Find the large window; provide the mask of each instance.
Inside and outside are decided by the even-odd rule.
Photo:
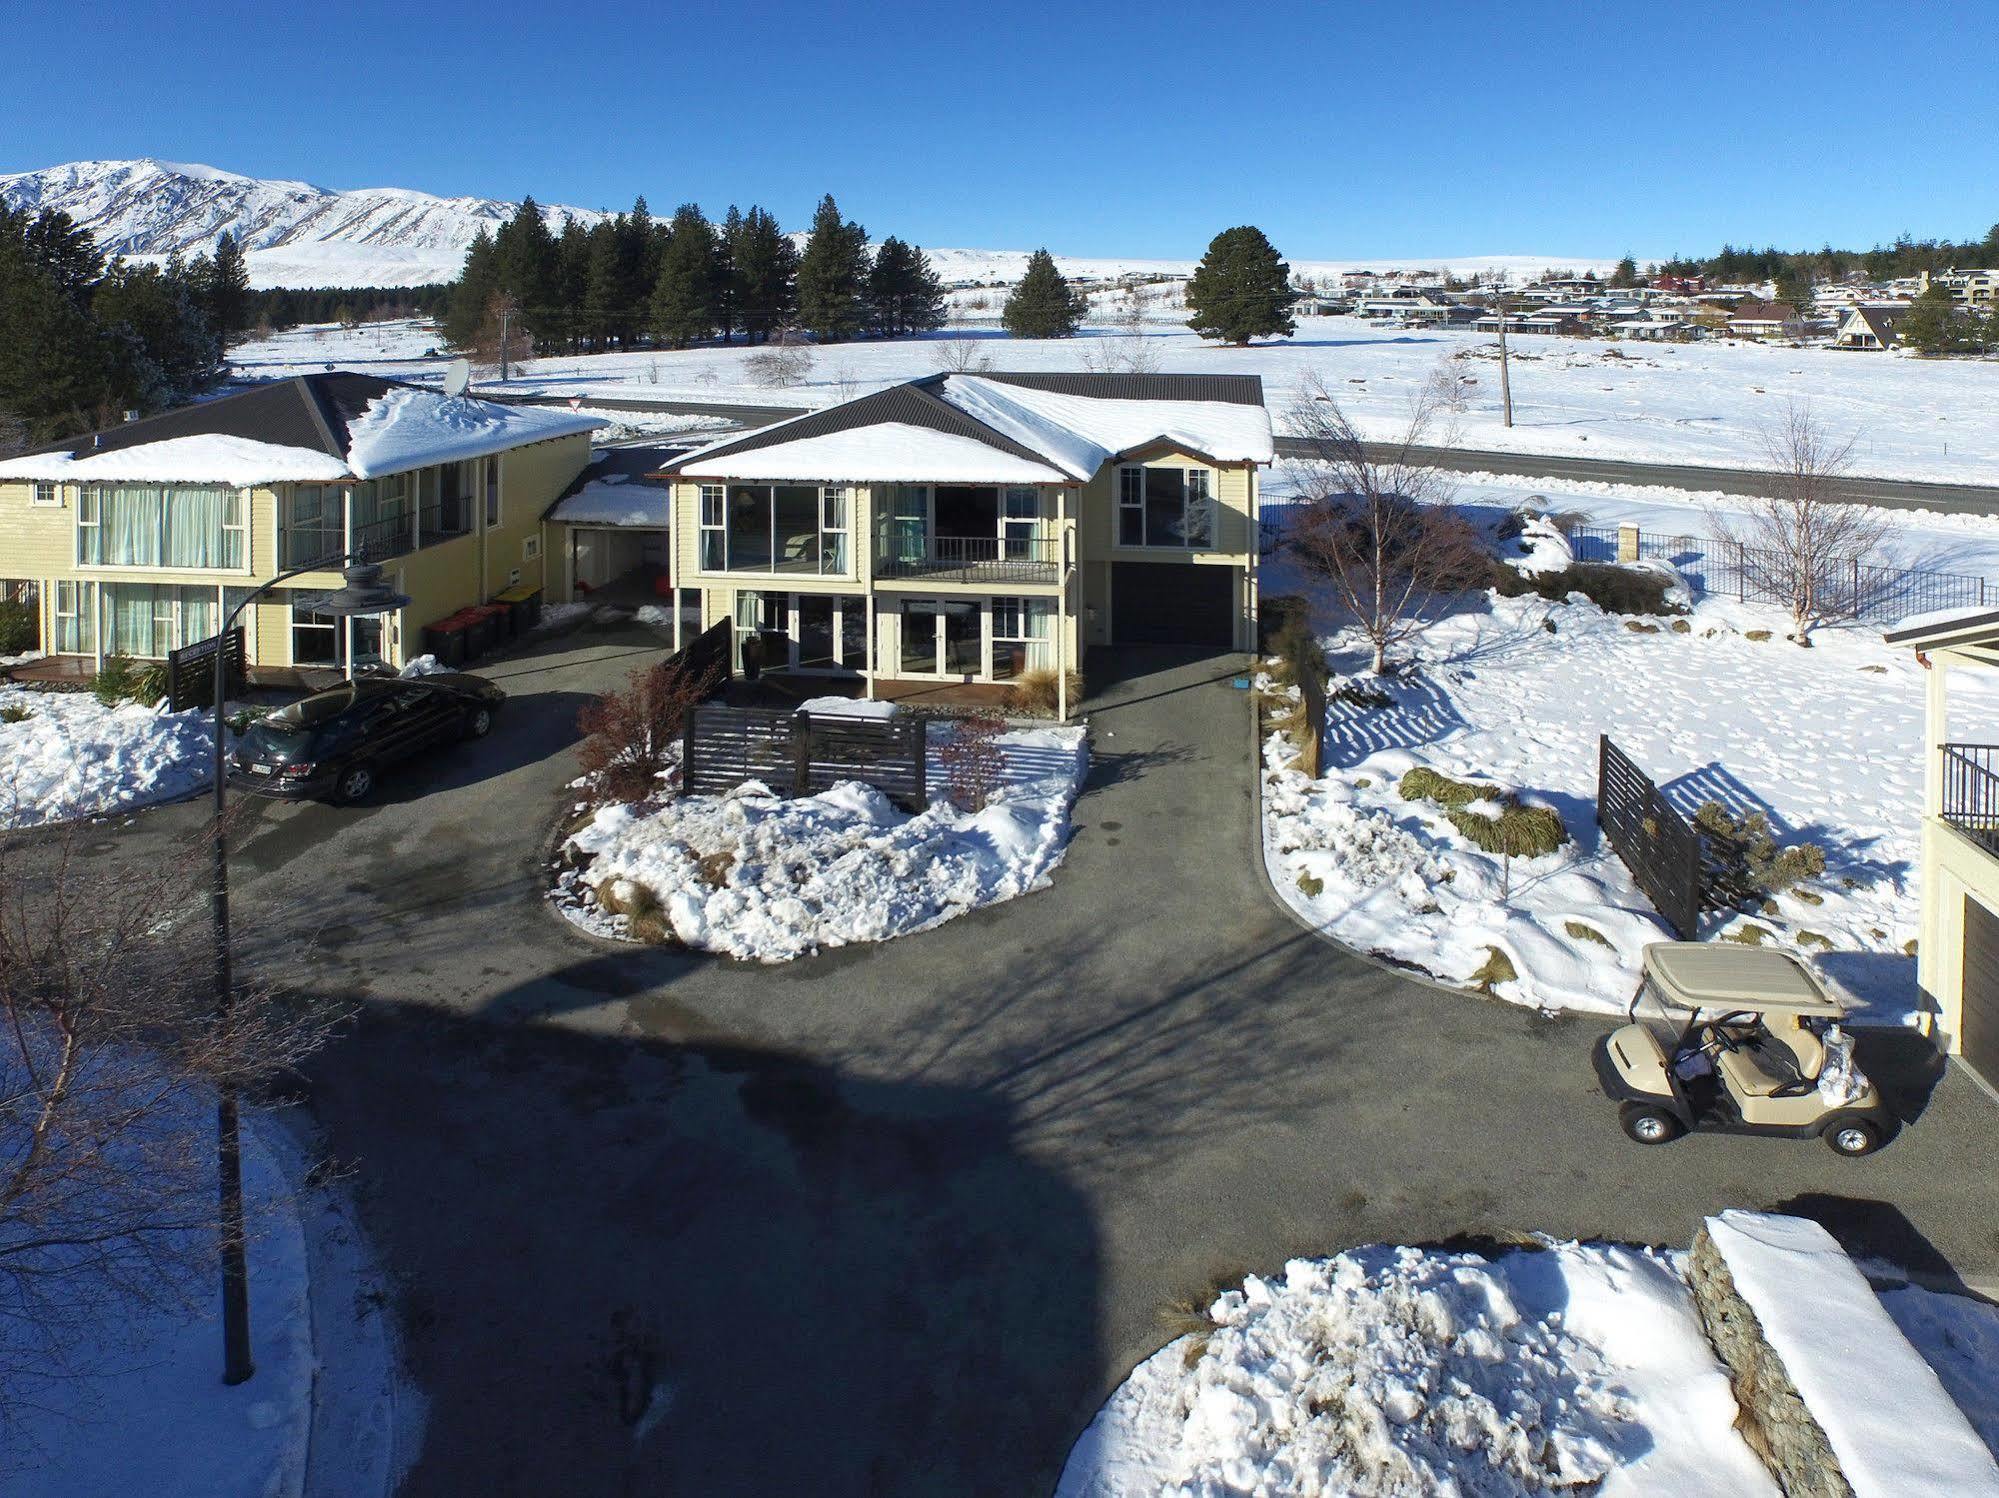
[[[998,597],[992,601],[992,677],[997,680],[1010,680],[1028,670],[1050,668],[1053,664],[1053,599]]]
[[[160,585],[140,583],[103,583],[104,655],[161,659],[171,651],[214,635],[220,620],[218,590],[212,585]]]
[[[218,487],[170,487],[146,485],[90,485],[80,491],[77,521],[77,556],[81,565],[243,570],[247,565],[244,495],[240,490]]]
[[[1118,545],[1129,547],[1171,547],[1206,550],[1214,546],[1214,509],[1208,469],[1129,466],[1120,468],[1118,476]]]
[[[54,585],[53,610],[54,633],[53,650],[62,654],[92,654],[95,648],[95,602],[90,583],[58,580]]]
[[[346,618],[316,612],[309,606],[318,596],[312,591],[288,590],[291,613],[291,660],[295,666],[346,669],[350,662],[358,666],[385,663],[383,615]]]
[[[703,485],[701,495],[702,568],[708,570],[845,575],[851,571],[850,529],[851,495],[845,487],[809,485]]]

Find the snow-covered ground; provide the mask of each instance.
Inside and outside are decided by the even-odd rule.
[[[1066,852],[1072,806],[1087,760],[1084,733],[1078,728],[1014,729],[997,739],[1004,762],[997,791],[984,808],[964,812],[945,799],[949,770],[938,758],[949,725],[932,725],[930,779],[934,800],[914,816],[860,782],[844,782],[816,795],[785,801],[754,781],[725,796],[690,796],[647,807],[620,803],[602,808],[570,841],[569,854],[588,863],[560,873],[554,901],[571,921],[605,936],[632,937],[632,917],[604,910],[596,892],[608,886],[614,903],[629,909],[636,895],[674,939],[695,948],[766,962],[786,961],[827,947],[899,937],[1045,886]]]
[[[1888,477],[1990,483],[1999,464],[1999,360],[1925,360],[1814,347],[1794,349],[1733,342],[1661,345],[1524,335],[1512,341],[1513,428],[1500,421],[1495,340],[1469,331],[1379,329],[1355,317],[1300,318],[1296,337],[1238,350],[1198,339],[1168,306],[1155,304],[1138,343],[1155,369],[1178,372],[1259,374],[1279,426],[1302,385],[1313,375],[1338,394],[1364,436],[1400,436],[1410,401],[1442,366],[1458,377],[1465,408],[1456,421],[1458,444],[1483,449],[1695,465],[1766,466],[1760,428],[1782,417],[1787,401],[1808,401],[1829,431],[1857,434],[1855,472]],[[820,406],[950,366],[954,344],[967,342],[997,370],[1089,369],[1134,340],[1104,323],[1075,340],[1014,340],[990,326],[951,329],[923,338],[816,348],[811,373],[797,386],[773,389],[754,382],[745,346],[550,357],[524,362],[510,388],[552,392]],[[292,371],[300,357],[340,364],[352,359],[381,373],[399,373],[398,359],[436,345],[434,336],[359,329],[350,335],[301,330],[231,353],[244,373]],[[409,372],[436,369],[417,357]]]
[[[170,714],[129,703],[107,708],[88,693],[35,692],[0,685],[0,715],[26,713],[19,722],[0,717],[0,827],[29,826],[121,811],[190,794],[209,783],[213,740],[209,715],[204,709]]]
[[[1820,630],[1808,651],[1783,641],[1784,619],[1774,609],[1704,599],[1683,621],[1621,619],[1584,602],[1483,596],[1454,610],[1416,645],[1419,671],[1365,684],[1391,698],[1383,708],[1337,699],[1329,707],[1322,778],[1307,781],[1278,740],[1266,748],[1264,854],[1275,890],[1297,913],[1341,940],[1463,984],[1483,975],[1496,948],[1517,976],[1494,987],[1499,996],[1552,1009],[1614,1010],[1633,990],[1641,946],[1670,935],[1593,822],[1599,734],[1609,734],[1689,815],[1706,800],[1767,814],[1780,842],[1814,841],[1827,853],[1827,872],[1757,913],[1710,917],[1706,934],[1766,939],[1795,948],[1884,1022],[1903,1021],[1919,1003],[1908,944],[1917,937],[1923,671],[1910,653],[1885,647],[1877,630],[1851,626]],[[1454,830],[1432,803],[1398,796],[1401,775],[1421,764],[1460,779],[1494,783],[1558,811],[1572,840],[1554,855],[1514,860],[1509,871]],[[1933,531],[1912,525],[1903,543],[1946,559],[1991,555],[1999,524],[1939,517]],[[1999,710],[1999,695],[1967,677],[1956,700],[1966,738]],[[1359,672],[1368,662],[1356,638],[1333,628],[1325,638],[1336,671]],[[1281,555],[1267,565],[1264,593],[1312,590]],[[1468,488],[1458,498],[1501,511],[1522,499],[1520,490]],[[1585,495],[1563,503],[1600,518],[1607,510]]]
[[[1056,1491],[1058,1498],[1381,1498],[1391,1495],[1508,1495],[1574,1490],[1611,1498],[1771,1498],[1779,1489],[1738,1432],[1729,1376],[1708,1345],[1684,1279],[1685,1255],[1611,1245],[1555,1243],[1496,1256],[1376,1246],[1317,1260],[1294,1260],[1270,1280],[1254,1276],[1207,1308],[1207,1328],[1180,1337],[1135,1368],[1076,1445]],[[1999,1308],[1905,1286],[1883,1293],[1884,1302],[1952,1392],[1969,1391],[1988,1443]]]

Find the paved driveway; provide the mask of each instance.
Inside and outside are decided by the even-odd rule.
[[[419,775],[405,798],[356,812],[269,806],[242,847],[253,907],[283,887],[310,899],[244,923],[324,989],[367,999],[361,1021],[313,1071],[314,1100],[334,1156],[355,1165],[369,1223],[400,1272],[414,1365],[431,1401],[426,1445],[407,1492],[1045,1494],[1072,1438],[1127,1368],[1170,1335],[1160,1310],[1229,1276],[1358,1243],[1547,1231],[1685,1244],[1702,1214],[1727,1205],[1803,1204],[1921,1267],[1999,1265],[1999,1189],[1986,1165],[1999,1143],[1999,1111],[1955,1075],[1937,1088],[1919,1125],[1878,1158],[1846,1163],[1819,1146],[1699,1137],[1652,1153],[1627,1144],[1593,1085],[1586,1049],[1600,1027],[1442,993],[1345,954],[1302,930],[1274,905],[1255,874],[1247,707],[1226,663],[1133,652],[1096,664],[1092,769],[1055,887],[919,936],[770,969],[591,943],[538,906],[546,817],[566,778],[574,706],[656,649],[642,634],[579,634],[495,672],[516,696],[504,729],[461,764]]]

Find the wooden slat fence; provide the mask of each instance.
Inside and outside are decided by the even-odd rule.
[[[905,808],[916,812],[928,805],[925,720],[912,714],[880,719],[703,704],[687,713],[683,734],[683,784],[689,794],[725,794],[749,779],[761,780],[780,796],[794,797],[818,793],[843,780],[857,780],[874,787]]]
[[[1699,832],[1665,800],[1655,783],[1606,736],[1600,736],[1597,820],[1610,843],[1667,923],[1683,939],[1696,939],[1703,898],[1702,841]]]
[[[177,712],[212,704],[216,650],[223,650],[225,657],[225,692],[239,689],[245,679],[246,660],[245,629],[238,624],[221,635],[194,642],[167,655],[167,696],[170,710]]]

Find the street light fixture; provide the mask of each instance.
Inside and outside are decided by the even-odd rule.
[[[343,618],[391,613],[412,602],[383,581],[380,566],[356,555],[336,559],[326,558],[278,574],[240,599],[223,621],[215,637],[213,692],[213,796],[211,895],[217,1015],[224,1032],[225,1069],[218,1083],[218,1162],[225,1385],[241,1384],[255,1373],[251,1351],[237,1086],[226,1064],[233,995],[226,836],[226,760],[224,708],[227,685],[227,655],[222,642],[242,611],[279,584],[308,572],[343,567],[343,586],[312,601],[315,611]]]

